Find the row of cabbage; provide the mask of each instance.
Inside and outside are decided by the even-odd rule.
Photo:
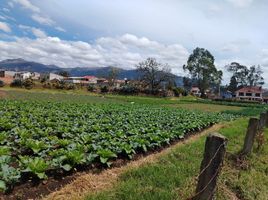
[[[197,131],[221,121],[232,120],[235,116],[228,114],[195,112],[191,111],[166,108],[148,107],[140,105],[127,105],[109,104],[105,105],[97,104],[81,104],[61,102],[43,102],[0,100],[0,189],[5,190],[10,189],[17,183],[26,178],[46,179],[51,172],[60,173],[72,170],[79,166],[89,166],[95,163],[108,166],[118,157],[131,159],[136,154],[160,147],[176,139],[183,138],[188,133]]]

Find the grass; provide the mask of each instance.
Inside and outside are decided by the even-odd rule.
[[[121,175],[116,183],[112,188],[94,193],[88,194],[87,200],[101,200],[99,199],[122,200],[126,199],[135,200],[150,200],[159,199],[163,200],[178,199],[185,199],[191,196],[194,192],[196,182],[195,178],[198,174],[204,148],[205,136],[200,139],[188,144],[180,146],[170,152],[166,155],[162,156],[153,163],[133,169],[129,169]],[[268,147],[266,143],[261,153],[254,151],[247,161],[248,168],[243,170],[235,166],[234,161],[227,156],[219,181],[217,193],[217,199],[229,199],[233,196],[238,196],[244,199],[252,200],[256,199],[263,200],[268,198]],[[248,121],[249,120],[244,118],[226,124],[219,132],[227,137],[229,141],[227,151],[229,155],[236,154],[241,149]],[[266,129],[265,133],[267,136],[268,132]]]
[[[133,96],[111,95],[106,95],[90,93],[86,91],[80,90],[68,91],[64,90],[38,89],[29,90],[14,88],[5,88],[3,91],[7,94],[1,98],[6,98],[20,100],[54,101],[67,102],[94,103],[117,103],[128,104],[133,102],[136,104],[145,104],[151,106],[164,106],[178,108],[183,108],[192,110],[196,110],[210,112],[233,111],[238,111],[242,108],[240,107],[211,104],[198,103],[194,103],[195,97],[190,96],[177,98],[165,98],[149,97]],[[191,101],[192,103],[187,102]]]
[[[193,110],[198,110],[208,112],[220,112],[228,110],[228,111],[237,111],[232,113],[235,113],[235,114],[240,113],[241,109],[241,107],[230,106],[222,105],[210,104],[192,103],[181,103],[179,104],[175,104],[169,105],[169,106],[177,108],[184,108],[189,109],[189,108]],[[229,112],[231,113],[233,112]]]

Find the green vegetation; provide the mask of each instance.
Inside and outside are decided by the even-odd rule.
[[[138,152],[145,152],[151,149],[155,149],[167,144],[176,139],[181,139],[188,133],[198,131],[204,128],[221,121],[231,120],[235,117],[229,114],[211,113],[192,111],[181,109],[174,109],[152,106],[147,106],[132,104],[90,104],[61,102],[0,100],[1,113],[0,120],[0,156],[2,172],[0,179],[7,183],[2,188],[15,184],[20,176],[46,178],[46,171],[68,171],[78,166],[85,165],[89,165],[96,162],[109,166],[116,157],[132,158],[132,156]],[[15,176],[6,175],[11,173]]]
[[[142,199],[145,200],[159,199],[163,200],[178,199],[186,199],[190,197],[194,194],[196,182],[196,178],[200,169],[199,169],[204,150],[205,136],[199,139],[187,144],[176,147],[166,154],[156,159],[156,161],[136,168],[129,169],[121,175],[119,179],[112,188],[90,194],[87,199],[94,200],[108,199],[113,200],[121,200],[125,199],[138,200]],[[251,156],[249,157],[245,168],[238,167],[231,155],[237,154],[242,147],[248,121],[248,119],[240,119],[233,122],[225,123],[224,127],[219,132],[228,138],[227,154],[224,166],[220,175],[217,193],[217,199],[224,200],[231,199],[236,196],[242,199],[253,200],[257,199],[262,200],[267,199],[268,183],[267,165],[268,161],[268,150],[267,141],[262,150],[258,153],[255,149]],[[268,135],[268,129],[264,133]]]

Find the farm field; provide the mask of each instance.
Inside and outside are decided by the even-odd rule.
[[[184,200],[194,195],[197,182],[197,177],[199,173],[201,160],[203,155],[205,140],[206,136],[212,131],[217,131],[228,138],[227,152],[225,157],[224,166],[219,177],[216,195],[216,199],[223,200],[237,200],[241,199],[252,200],[266,200],[268,196],[268,177],[267,173],[268,155],[268,151],[267,140],[261,151],[257,151],[255,146],[253,152],[244,165],[244,169],[236,165],[232,157],[240,151],[242,146],[248,122],[248,118],[242,118],[234,121],[221,124],[212,129],[207,130],[203,135],[183,144],[179,144],[167,150],[168,151],[150,158],[144,158],[141,164],[135,165],[131,165],[125,169],[118,170],[117,176],[110,176],[117,179],[110,185],[101,183],[99,189],[88,188],[87,192],[79,194],[82,196],[87,196],[86,200],[100,200],[104,199],[111,200],[127,200],[125,199],[138,200],[142,199],[144,200],[159,199],[163,200],[178,199]],[[49,198],[62,197],[63,193],[56,193]],[[62,192],[69,190],[73,189],[73,187],[65,187]],[[76,196],[78,194],[70,192],[68,194]],[[266,128],[265,134],[267,137],[268,131]],[[105,185],[101,188],[101,184]],[[91,186],[89,181],[88,186]]]
[[[217,123],[231,121],[242,116],[257,115],[264,108],[248,108],[237,106],[197,103],[192,103],[193,99],[163,98],[140,97],[130,96],[99,96],[82,93],[71,93],[10,90],[5,90],[0,100],[0,163],[1,167],[0,176],[0,188],[11,193],[15,185],[15,192],[17,187],[31,181],[38,185],[48,178],[58,177],[74,174],[78,170],[86,170],[94,168],[100,169],[110,167],[118,160],[131,160],[137,155],[156,151],[192,134],[200,131]],[[22,192],[18,195],[28,195]]]

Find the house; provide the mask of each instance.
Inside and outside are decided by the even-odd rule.
[[[15,71],[10,71],[0,70],[0,77],[3,78],[8,78],[6,77],[10,78],[14,78],[14,77],[16,73]]]
[[[240,100],[257,101],[262,101],[263,97],[263,92],[262,87],[252,86],[245,86],[247,87],[243,87],[235,92],[236,94],[236,98]]]
[[[87,80],[89,84],[97,84],[97,82],[98,78],[94,76],[84,76],[83,78]]]
[[[14,71],[10,71],[0,70],[0,80],[4,82],[5,84],[9,84],[13,82],[15,73],[17,72]]]
[[[263,102],[267,104],[268,104],[268,91],[264,91],[262,97],[263,95]]]
[[[51,81],[49,82],[54,81],[60,81],[64,79],[64,77],[60,75],[52,73],[45,73],[41,74],[39,79],[42,81]]]
[[[232,92],[227,90],[224,90],[220,92],[220,97],[223,99],[232,99],[233,97],[233,96]]]
[[[14,76],[14,79],[23,80],[30,78],[35,75],[33,74],[35,73],[29,72],[16,72]]]
[[[31,79],[32,78],[34,80],[40,80],[41,74],[36,72],[33,72],[32,75]]]
[[[104,78],[98,78],[97,80],[97,84],[101,86],[108,86],[109,84],[108,80]]]
[[[201,95],[200,89],[197,87],[192,87],[190,91],[190,92],[192,95],[200,97]]]

